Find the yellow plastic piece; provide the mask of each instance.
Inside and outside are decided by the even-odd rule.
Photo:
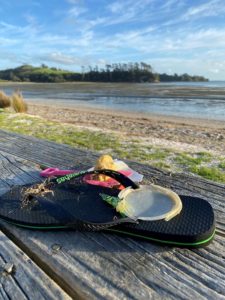
[[[142,220],[157,220],[164,219],[165,221],[169,221],[181,212],[182,208],[182,203],[179,196],[171,190],[157,185],[153,185],[146,186],[140,186],[140,188],[135,190],[130,187],[122,190],[118,196],[121,200],[118,204],[116,208],[117,211],[135,220],[139,219]]]
[[[165,218],[165,221],[169,221],[170,220],[180,213],[182,209],[182,202],[180,198],[176,193],[169,189],[156,185],[152,184],[151,186],[159,191],[160,191],[169,197],[174,203],[174,205],[172,209],[167,215]]]
[[[95,170],[100,170],[104,169],[117,170],[117,168],[112,157],[109,155],[102,155],[97,161],[95,166],[94,169]],[[96,180],[102,181],[106,181],[110,178],[108,176],[100,174],[100,175],[95,176],[97,177]]]

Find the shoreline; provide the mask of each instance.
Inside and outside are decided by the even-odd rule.
[[[56,109],[60,109],[65,111],[91,113],[98,113],[104,115],[110,115],[120,117],[127,117],[132,119],[153,120],[165,122],[168,122],[184,124],[196,125],[216,127],[218,128],[225,127],[225,121],[221,120],[202,118],[189,117],[173,115],[160,114],[156,113],[147,113],[117,110],[118,109],[110,109],[95,107],[91,105],[82,105],[80,104],[76,106],[75,104],[69,104],[61,102],[57,103],[56,102],[47,104],[43,100],[37,104],[32,101],[26,101],[30,107],[37,107]],[[54,104],[54,108],[53,107]]]
[[[225,120],[219,120],[213,119],[184,116],[170,115],[155,113],[136,112],[130,111],[121,110],[114,108],[105,108],[95,107],[92,105],[77,103],[73,104],[69,103],[57,101],[50,100],[47,105],[44,100],[38,99],[39,103],[38,104],[31,100],[26,101],[29,105],[35,107],[39,106],[46,107],[51,107],[60,108],[63,110],[68,110],[87,113],[91,112],[96,113],[107,115],[114,115],[122,117],[126,117],[135,119],[139,119],[146,120],[144,119],[154,120],[158,121],[160,119],[161,121],[168,122],[186,124],[216,127],[216,128],[225,127]]]
[[[54,105],[48,104],[28,102],[29,109],[28,113],[32,115],[37,115],[51,121],[55,121],[72,124],[79,127],[95,130],[104,130],[139,138],[150,143],[155,143],[160,146],[160,141],[164,145],[180,148],[195,149],[204,150],[224,156],[225,128],[225,122],[216,120],[188,118],[150,114],[146,114],[96,108],[84,106],[73,107],[71,106],[67,107],[62,104],[55,103]]]
[[[213,125],[217,123],[225,122],[224,109],[225,82],[220,86],[198,86],[186,84],[187,85],[175,84],[150,84],[134,83],[130,84],[126,83],[107,83],[85,82],[75,82],[71,83],[18,83],[2,84],[1,87],[9,96],[15,89],[21,90],[25,99],[32,104],[48,105],[73,109],[82,110],[86,109],[91,110],[97,110],[103,112],[105,107],[108,111],[116,111],[117,115],[126,115],[128,110],[132,109],[129,115],[139,117],[139,116],[153,119],[156,115],[162,119],[182,120],[189,120],[188,123],[199,124],[205,123]],[[148,99],[153,98],[153,102],[150,101],[150,107],[147,101],[140,99],[133,104],[133,98],[146,98]],[[104,97],[109,97],[108,103],[104,106],[105,102]],[[124,105],[119,105],[124,102],[123,97],[132,98],[125,100]],[[155,101],[159,97],[163,103]],[[142,112],[136,113],[137,109]],[[111,102],[110,97],[114,97]],[[131,106],[129,106],[129,101],[131,101]],[[193,108],[189,108],[193,103]],[[116,100],[117,97],[122,99]],[[108,106],[112,106],[111,110]],[[180,115],[184,112],[184,116]],[[123,107],[126,110],[122,111]]]

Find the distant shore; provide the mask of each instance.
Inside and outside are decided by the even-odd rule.
[[[29,102],[29,113],[33,115],[38,115],[49,120],[73,124],[80,127],[91,128],[97,130],[117,132],[134,137],[145,139],[149,142],[159,146],[179,148],[184,151],[193,149],[201,151],[207,150],[224,156],[225,130],[225,122],[212,120],[188,118],[169,116],[155,115],[136,113],[124,112],[113,110],[98,109],[87,107],[83,107],[69,108],[63,105],[56,105],[34,104],[33,102]]]

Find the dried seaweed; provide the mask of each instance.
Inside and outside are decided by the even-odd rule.
[[[41,196],[45,196],[46,194],[51,193],[54,197],[54,192],[50,188],[52,185],[51,181],[50,183],[48,178],[43,183],[39,183],[31,186],[27,188],[27,187],[22,189],[21,192],[22,197],[21,200],[21,208],[23,209],[27,208],[31,208],[35,205],[36,205],[38,201],[37,200],[35,197]]]

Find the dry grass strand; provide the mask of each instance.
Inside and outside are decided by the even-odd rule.
[[[21,191],[22,199],[21,208],[26,208],[33,205],[37,202],[33,197],[38,196],[43,196],[46,194],[51,193],[54,197],[54,193],[53,190],[49,189],[50,185],[49,180],[47,179],[42,183],[36,184],[28,188],[23,188]]]
[[[25,101],[23,97],[21,92],[17,91],[13,93],[12,98],[12,106],[15,112],[18,113],[26,113],[28,109],[27,103]]]
[[[6,95],[3,91],[0,91],[0,108],[5,108],[10,106],[11,105],[10,98],[10,97]]]

